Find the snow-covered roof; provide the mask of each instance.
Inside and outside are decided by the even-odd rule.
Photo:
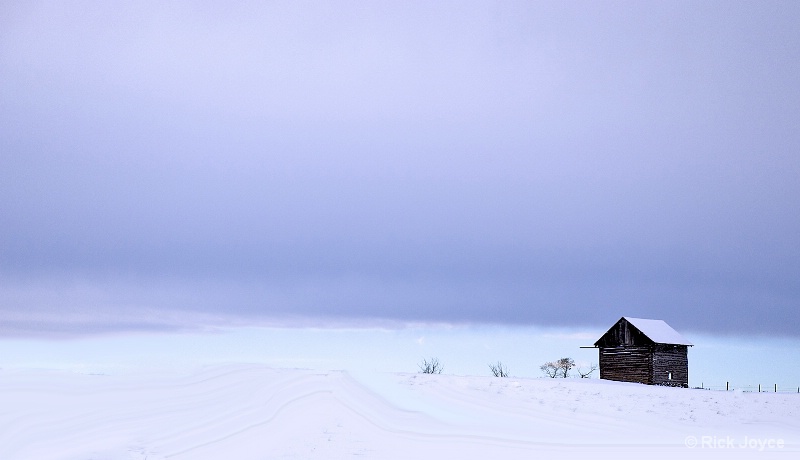
[[[692,346],[694,344],[684,338],[675,330],[662,320],[644,319],[638,318],[624,317],[628,322],[638,329],[654,342],[658,343],[684,345]]]

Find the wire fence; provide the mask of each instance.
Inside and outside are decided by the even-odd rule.
[[[725,382],[723,385],[715,384],[710,385],[703,382],[700,386],[693,387],[693,388],[717,391],[735,391],[759,393],[793,393],[800,394],[800,386],[796,386],[776,384],[740,384],[733,382]]]

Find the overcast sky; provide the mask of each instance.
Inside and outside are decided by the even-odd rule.
[[[800,335],[800,24],[798,2],[331,2],[0,2],[0,333],[14,335],[191,326],[208,323],[311,322],[326,324],[434,322],[609,327],[622,315],[664,319],[677,329],[712,333]]]

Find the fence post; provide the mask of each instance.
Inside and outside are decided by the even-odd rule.
[[[778,393],[777,392],[777,384],[775,384],[774,387],[774,392]]]
[[[761,390],[761,384],[759,384],[758,387],[758,391],[760,394]]]
[[[729,391],[729,382],[726,382],[726,391]]]

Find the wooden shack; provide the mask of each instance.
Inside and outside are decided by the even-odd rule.
[[[594,345],[599,351],[600,378],[608,380],[680,387],[688,387],[688,347],[693,345],[665,322],[658,320],[623,317],[606,332]]]

